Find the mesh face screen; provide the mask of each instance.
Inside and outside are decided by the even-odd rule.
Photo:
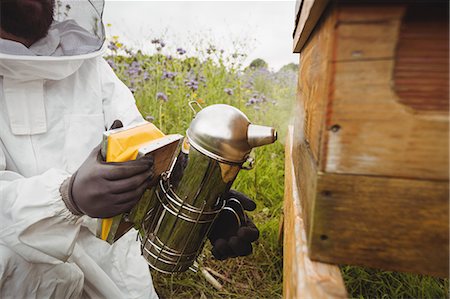
[[[20,49],[20,45],[15,45],[2,39],[0,43],[0,52],[6,54],[17,55],[60,56],[69,56],[87,54],[100,50],[105,40],[105,32],[102,19],[104,4],[104,0],[55,0],[53,16],[53,22],[48,31],[46,36],[38,40],[27,49]],[[23,7],[18,7],[15,12],[22,16],[26,16],[27,12],[31,14],[31,10],[27,10]]]

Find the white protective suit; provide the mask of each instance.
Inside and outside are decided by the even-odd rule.
[[[115,119],[120,119],[125,126],[143,121],[130,91],[116,76],[102,57],[103,51],[93,42],[90,47],[90,34],[71,19],[53,24],[48,36],[28,48],[17,42],[0,39],[0,253],[0,298],[157,298],[147,264],[141,255],[136,231],[132,230],[113,245],[107,243],[95,237],[96,220],[87,216],[79,217],[72,215],[63,202],[59,190],[60,184],[78,168],[93,148],[100,143],[103,131],[110,126]],[[73,47],[83,45],[83,54],[74,55]]]

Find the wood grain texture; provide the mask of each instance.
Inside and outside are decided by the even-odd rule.
[[[310,36],[315,26],[329,2],[329,0],[302,0],[299,6],[299,10],[297,14],[297,21],[296,28],[294,32],[294,41],[293,50],[296,54],[300,52]]]
[[[409,108],[399,103],[397,98],[391,87],[391,77],[393,66],[393,61],[389,60],[371,61],[336,63],[335,68],[334,89],[332,105],[332,109],[327,120],[329,129],[338,126],[338,130],[332,130],[326,131],[326,165],[325,172],[355,174],[376,175],[396,177],[441,180],[448,180],[448,117],[442,118],[438,115],[424,115],[416,114]]]
[[[401,103],[417,111],[424,112],[446,113],[449,108],[449,57],[448,2],[443,2],[438,5],[425,5],[421,4],[409,5],[400,28],[394,71],[394,87]]]
[[[331,72],[331,64],[328,58],[332,55],[333,47],[333,39],[331,33],[333,32],[335,23],[334,14],[329,14],[330,8],[324,13],[323,19],[317,25],[311,38],[305,46],[300,56],[299,71],[298,96],[298,100],[301,110],[297,112],[297,119],[305,123],[295,126],[294,130],[295,138],[300,138],[304,135],[307,142],[312,149],[312,153],[317,163],[321,160],[320,154],[324,127],[329,94],[329,84]],[[301,129],[305,132],[297,132]]]
[[[329,130],[324,132],[321,155],[326,159],[321,168],[324,172],[438,180],[448,180],[448,110],[441,110],[437,113],[422,114],[413,109],[398,97],[393,87],[394,59],[402,17],[405,8],[394,6],[389,18],[381,13],[373,13],[374,6],[366,6],[353,7],[343,6],[339,8],[338,19],[335,36],[336,50],[332,58],[334,71],[330,81],[330,94],[328,102],[326,126]],[[372,15],[370,21],[355,20],[353,15]]]
[[[302,211],[304,211],[302,215],[306,231],[309,233],[312,229],[313,224],[312,220],[314,213],[314,205],[317,182],[317,170],[318,168],[314,159],[311,149],[305,141],[306,140],[298,140],[297,137],[294,133],[292,143],[292,156],[294,172],[296,178],[296,186],[298,189]]]
[[[346,298],[347,296],[341,273],[337,266],[311,261],[308,256],[308,249],[306,245],[306,235],[302,215],[303,215],[298,191],[295,182],[296,180],[293,168],[292,159],[292,147],[293,131],[291,126],[287,137],[285,162],[286,164],[284,212],[285,217],[284,224],[284,241],[283,298]]]
[[[320,174],[318,177],[316,199],[314,209],[314,228],[309,237],[310,241],[311,258],[327,262],[364,265],[389,270],[414,272],[444,277],[448,277],[449,253],[449,201],[448,182],[442,182],[331,174]]]
[[[353,1],[344,2],[332,1],[302,49],[300,61],[298,102],[303,109],[305,120],[301,121],[302,111],[298,113],[294,129],[292,156],[311,258],[326,262],[356,264],[391,270],[423,273],[439,276],[448,276],[448,242],[449,184],[448,106],[443,104],[445,99],[448,105],[448,90],[441,89],[436,93],[436,86],[448,81],[448,65],[441,56],[443,46],[429,42],[426,49],[436,55],[424,55],[416,46],[435,39],[433,34],[427,35],[408,32],[408,43],[411,47],[405,56],[401,52],[402,26],[408,18],[408,2],[362,4]],[[432,26],[434,18],[431,14],[422,24],[425,29],[429,25],[439,31],[441,25]],[[427,73],[419,83],[417,76],[421,71]],[[413,83],[419,85],[410,93]],[[304,143],[300,132],[304,132]]]
[[[382,59],[392,59],[395,55],[396,41],[398,34],[398,28],[400,25],[404,9],[402,6],[393,6],[390,14],[386,15],[384,10],[378,10],[368,13],[367,8],[363,5],[359,13],[355,12],[359,16],[365,16],[370,20],[364,21],[355,21],[353,16],[346,19],[345,7],[340,7],[337,13],[337,19],[335,35],[335,51],[333,61],[348,61]],[[332,31],[327,34],[333,34]]]
[[[300,187],[299,194],[304,213],[305,224],[311,260],[340,264],[355,264],[390,270],[422,273],[444,277],[448,276],[449,228],[449,185],[447,181],[432,181],[368,176],[322,173],[316,167],[310,149],[306,146],[301,146],[298,160],[294,160],[294,164],[300,164],[297,180]]]
[[[407,0],[402,3],[399,1],[392,1],[393,5],[389,2],[379,3],[364,1],[338,1],[339,3],[337,9],[339,10],[338,17],[339,22],[354,23],[382,23],[397,20],[403,15],[407,2]]]

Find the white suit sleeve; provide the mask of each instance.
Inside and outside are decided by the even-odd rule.
[[[109,128],[116,119],[121,120],[124,126],[139,123],[144,121],[142,116],[136,106],[134,97],[129,89],[116,75],[110,66],[103,58],[99,58],[99,73],[101,74],[102,82],[103,111],[105,118],[105,127]]]
[[[69,212],[61,199],[59,192],[59,185],[70,175],[62,170],[51,169],[38,176],[26,178],[14,172],[6,170],[6,153],[0,140],[0,243],[16,252],[29,262],[58,264],[67,260],[73,251],[80,228],[80,219]]]

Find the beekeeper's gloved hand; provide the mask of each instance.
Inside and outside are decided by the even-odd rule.
[[[153,176],[153,161],[152,157],[146,157],[136,160],[124,162],[104,162],[100,153],[100,144],[90,154],[84,162],[72,176],[64,181],[60,188],[60,190],[63,200],[68,208],[73,214],[78,215],[86,214],[91,217],[100,218],[104,218],[111,217],[130,210],[137,202],[149,186]],[[120,121],[115,121],[113,125],[112,129],[117,128],[122,126]]]
[[[252,242],[256,241],[259,237],[259,231],[251,220],[244,211],[253,211],[256,207],[255,202],[243,194],[234,190],[230,190],[225,196],[227,202],[224,209],[218,215],[208,236],[213,246],[212,253],[215,258],[219,260],[224,260],[230,257],[245,256],[252,253]]]

